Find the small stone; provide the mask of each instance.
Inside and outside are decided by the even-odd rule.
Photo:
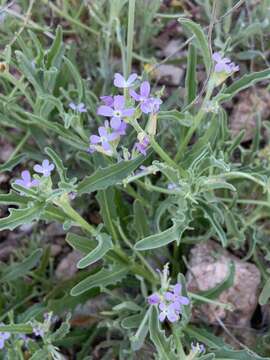
[[[213,241],[208,241],[195,246],[191,251],[191,256],[189,264],[189,270],[187,274],[187,287],[189,291],[196,293],[212,289],[223,281],[227,276],[230,262],[233,261],[235,265],[235,270],[234,285],[221,293],[217,300],[222,303],[232,305],[234,310],[230,311],[216,305],[210,304],[204,304],[194,309],[193,316],[194,320],[204,318],[210,324],[217,324],[217,318],[234,325],[243,326],[248,326],[258,303],[258,294],[260,283],[260,273],[255,265],[241,260],[231,254],[217,243]]]
[[[55,273],[57,278],[60,279],[68,279],[72,277],[78,270],[76,266],[77,262],[82,258],[82,254],[77,251],[71,251],[66,257],[62,259],[58,265]]]
[[[180,83],[183,77],[184,71],[184,70],[180,68],[173,65],[166,65],[165,64],[158,66],[155,70],[154,75],[159,82],[163,84],[171,85],[175,86],[179,86]]]

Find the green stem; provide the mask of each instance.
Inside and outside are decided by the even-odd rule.
[[[172,330],[175,341],[177,352],[178,357],[179,355],[179,359],[184,360],[186,359],[186,355],[184,351],[180,337],[178,333],[177,332],[177,327],[174,325],[172,325]]]
[[[68,197],[63,197],[59,200],[54,202],[56,203],[55,204],[61,208],[65,213],[67,215],[79,225],[80,225],[81,228],[85,230],[89,233],[94,236],[97,236],[98,233],[95,228],[82,218],[82,216],[71,207],[67,198]]]
[[[206,104],[209,100],[211,96],[213,91],[213,86],[210,78],[208,89],[206,93],[206,95],[199,111],[196,116],[195,116],[193,125],[190,127],[188,131],[184,140],[179,147],[179,148],[175,157],[175,162],[179,162],[182,156],[192,137],[194,133],[197,129],[201,121],[205,114],[205,106]]]
[[[139,251],[135,250],[133,244],[131,243],[130,242],[123,231],[123,230],[119,222],[118,222],[117,226],[119,233],[123,240],[128,246],[136,255],[141,261],[142,263],[146,268],[150,272],[154,279],[158,280],[158,276],[157,274],[152,268],[146,260]]]
[[[31,134],[27,131],[25,135],[19,143],[15,149],[10,156],[8,160],[9,161],[14,158],[24,145],[28,139],[30,135]]]
[[[129,0],[128,19],[128,24],[127,43],[127,54],[126,69],[125,76],[127,77],[129,73],[130,75],[132,64],[132,56],[133,44],[134,28],[135,8],[135,6],[136,0]]]
[[[258,184],[264,188],[266,187],[266,184],[258,179],[251,175],[246,173],[240,172],[234,171],[236,172],[232,172],[220,174],[218,176],[219,179],[220,177],[232,179],[236,178],[244,178],[252,181]]]

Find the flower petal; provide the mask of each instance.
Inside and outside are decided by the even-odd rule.
[[[107,130],[107,128],[102,126],[98,128],[98,132],[101,137],[106,137],[108,133]]]
[[[23,172],[22,170],[21,176],[24,181],[27,182],[31,181],[31,176],[29,171],[28,170],[24,170]]]
[[[102,141],[102,146],[105,151],[110,151],[111,150],[111,146],[108,142],[104,141],[103,143]]]
[[[107,140],[109,141],[113,141],[117,139],[118,137],[119,139],[119,135],[118,132],[113,132],[109,134],[108,133]]]
[[[113,97],[111,96],[101,96],[100,98],[103,103],[107,106],[113,106]]]
[[[110,122],[110,124],[111,128],[116,129],[118,129],[121,125],[121,119],[118,117],[113,117]]]
[[[36,164],[33,168],[35,172],[39,173],[43,173],[43,166],[42,166],[38,164]]]
[[[148,98],[150,93],[150,83],[148,81],[144,81],[144,83],[143,81],[140,87],[140,93],[142,97]]]
[[[114,109],[117,110],[121,110],[123,109],[125,104],[125,100],[124,96],[120,95],[116,95],[118,96],[114,96]]]
[[[99,136],[95,135],[91,135],[90,138],[90,143],[92,144],[96,144],[100,142],[101,142],[101,140]]]
[[[140,101],[140,96],[136,91],[132,90],[130,90],[129,93],[132,98],[136,101]]]
[[[190,302],[190,301],[187,297],[183,296],[180,296],[179,299],[180,304],[184,305],[188,305]]]
[[[113,109],[111,107],[104,105],[103,105],[99,107],[97,111],[98,116],[99,115],[106,116],[110,117],[113,116]]]
[[[220,53],[219,52],[215,52],[214,54],[213,52],[212,59],[217,62],[221,61],[222,57]]]
[[[134,108],[126,108],[128,109],[123,109],[122,112],[122,116],[125,117],[130,117],[134,114],[135,110]]]
[[[167,315],[163,312],[162,311],[159,315],[159,320],[162,322],[165,320],[166,316]]]
[[[124,78],[121,74],[117,73],[114,76],[114,86],[121,88],[127,87],[126,86],[126,82]]]
[[[137,76],[137,74],[136,73],[132,73],[128,78],[127,82],[126,82],[128,86],[132,86],[130,85],[136,80]]]

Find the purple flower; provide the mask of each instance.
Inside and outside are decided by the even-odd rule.
[[[87,110],[84,103],[82,103],[76,104],[72,102],[68,104],[70,105],[69,106],[71,109],[80,113],[84,113],[88,111]]]
[[[114,101],[112,96],[101,96],[100,99],[106,106],[113,106],[113,103]]]
[[[156,113],[159,109],[160,106],[162,102],[159,98],[150,97],[150,85],[148,81],[143,81],[140,87],[140,91],[139,95],[136,91],[130,89],[130,96],[134,98],[136,101],[140,102],[140,107],[142,112],[147,114],[150,113]]]
[[[55,167],[53,163],[50,164],[48,159],[44,159],[46,160],[43,160],[42,165],[37,164],[34,166],[34,170],[38,173],[40,173],[44,175],[42,176],[48,177],[50,176],[52,171],[53,171]]]
[[[21,179],[17,179],[15,182],[15,184],[22,186],[26,188],[29,188],[34,187],[39,185],[39,180],[33,179],[32,181],[30,173],[28,170],[23,170],[21,174]]]
[[[95,145],[101,143],[103,150],[107,152],[111,152],[112,150],[110,142],[116,140],[119,136],[120,135],[116,132],[111,132],[108,123],[108,121],[106,121],[104,126],[98,128],[98,130],[99,136],[95,135],[91,135],[90,138],[90,152],[96,151],[95,150]]]
[[[37,327],[33,327],[33,331],[34,335],[38,337],[39,335],[39,337],[43,337],[44,335],[44,330],[39,326],[35,326]]]
[[[239,66],[235,65],[229,58],[222,58],[222,56],[219,52],[215,52],[212,56],[212,59],[216,62],[215,66],[214,71],[218,73],[223,72],[227,72],[225,73],[230,74],[239,70]]]
[[[137,74],[136,73],[132,73],[128,78],[126,81],[125,79],[121,74],[117,73],[114,76],[114,86],[118,87],[119,88],[127,88],[131,87],[133,83],[136,79],[137,78]]]
[[[8,332],[0,332],[0,349],[3,349],[5,345],[5,341],[10,338],[11,334]],[[5,324],[0,324],[3,325]]]
[[[191,344],[191,348],[193,352],[198,351],[200,353],[206,352],[205,351],[205,346],[202,344],[196,343],[196,345],[193,344],[193,341]]]
[[[171,322],[175,322],[179,320],[179,312],[177,308],[174,303],[170,304],[167,304],[163,302],[162,301],[159,305],[159,308],[161,311],[159,315],[159,319],[162,323],[166,318]]]
[[[174,183],[169,183],[167,187],[169,191],[170,190],[173,190],[177,188],[177,185]]]
[[[187,305],[189,304],[189,300],[187,297],[183,296],[181,296],[182,285],[179,283],[177,283],[177,284],[173,286],[173,291],[171,292],[166,292],[165,295],[165,299],[168,301],[172,302],[176,308],[180,311],[181,309],[181,305]]]
[[[135,143],[135,149],[142,154],[146,156],[146,151],[148,146],[150,142],[148,137],[146,136],[144,136],[143,139],[138,142]]]
[[[148,297],[147,300],[150,305],[154,305],[160,303],[161,298],[160,297],[157,293],[154,293]]]
[[[105,105],[100,106],[97,111],[97,114],[102,116],[111,117],[111,126],[114,128],[118,126],[119,124],[119,120],[122,120],[123,117],[128,117],[133,115],[135,110],[134,108],[125,108],[125,100],[124,96],[119,95],[113,97],[113,106],[109,106]]]

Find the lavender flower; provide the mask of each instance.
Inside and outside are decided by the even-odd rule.
[[[159,315],[159,319],[162,323],[166,318],[171,322],[175,322],[179,320],[179,311],[177,307],[176,307],[174,303],[168,304],[164,302],[162,302],[159,304],[159,308],[161,311]]]
[[[137,151],[146,156],[146,151],[148,146],[150,142],[148,137],[146,136],[145,136],[138,142],[136,142],[134,146]]]
[[[224,59],[221,54],[222,53],[216,52],[212,55],[212,59],[216,62],[215,66],[214,71],[218,73],[225,72],[228,74],[230,74],[234,72],[239,71],[239,66],[235,65],[230,59],[225,57]]]
[[[147,298],[148,302],[150,305],[154,305],[159,304],[159,303],[161,299],[159,295],[160,294],[154,293]]]
[[[125,79],[121,74],[117,73],[114,76],[114,86],[118,87],[119,88],[127,88],[131,87],[133,83],[136,79],[137,78],[137,74],[136,73],[132,73],[128,78],[126,81]]]
[[[113,103],[114,101],[112,96],[101,96],[100,99],[106,106],[111,106],[109,107],[113,106]]]
[[[199,354],[205,352],[205,346],[202,344],[197,343],[194,345],[192,341],[191,346],[191,348],[193,352],[196,352],[196,350]]]
[[[181,309],[181,305],[187,305],[189,304],[189,300],[187,297],[183,296],[181,296],[182,285],[178,283],[177,284],[173,286],[173,291],[171,292],[165,292],[165,294],[164,296],[166,300],[172,302],[176,308],[180,311]]]
[[[50,164],[48,159],[44,159],[41,165],[37,164],[34,166],[34,170],[38,173],[44,174],[43,175],[43,176],[48,177],[50,176],[52,171],[53,171],[55,167],[53,163]]]
[[[5,345],[5,341],[10,338],[11,334],[8,332],[0,332],[0,349],[3,349]],[[0,324],[3,325],[5,324]]]
[[[33,332],[35,336],[39,337],[43,337],[44,335],[44,331],[41,326],[37,325],[38,326],[33,327]]]
[[[69,106],[71,109],[80,113],[84,113],[88,111],[87,110],[84,103],[82,103],[76,104],[72,102],[68,104],[70,105]]]
[[[25,188],[29,188],[34,187],[39,185],[39,180],[33,179],[32,181],[30,173],[28,170],[23,170],[21,174],[21,179],[17,179],[15,182],[15,184],[25,187]]]
[[[113,106],[109,106],[105,105],[100,106],[97,111],[97,114],[100,115],[107,117],[111,117],[111,124],[112,128],[115,124],[119,124],[119,120],[122,120],[123,117],[128,117],[133,115],[135,110],[134,108],[125,108],[125,100],[124,96],[119,95],[113,97]]]
[[[119,136],[120,135],[116,132],[111,132],[111,130],[109,126],[108,121],[106,121],[104,126],[99,127],[98,130],[99,136],[95,135],[91,135],[90,138],[90,149],[89,147],[90,152],[96,151],[95,150],[95,145],[99,144],[100,142],[102,147],[105,152],[111,152],[112,150],[110,142],[116,140]]]
[[[140,91],[139,95],[136,91],[130,89],[130,96],[134,98],[136,101],[140,102],[140,107],[142,112],[147,114],[150,113],[155,113],[159,110],[159,106],[160,106],[162,102],[159,98],[150,97],[150,85],[148,81],[143,81],[140,87]]]

